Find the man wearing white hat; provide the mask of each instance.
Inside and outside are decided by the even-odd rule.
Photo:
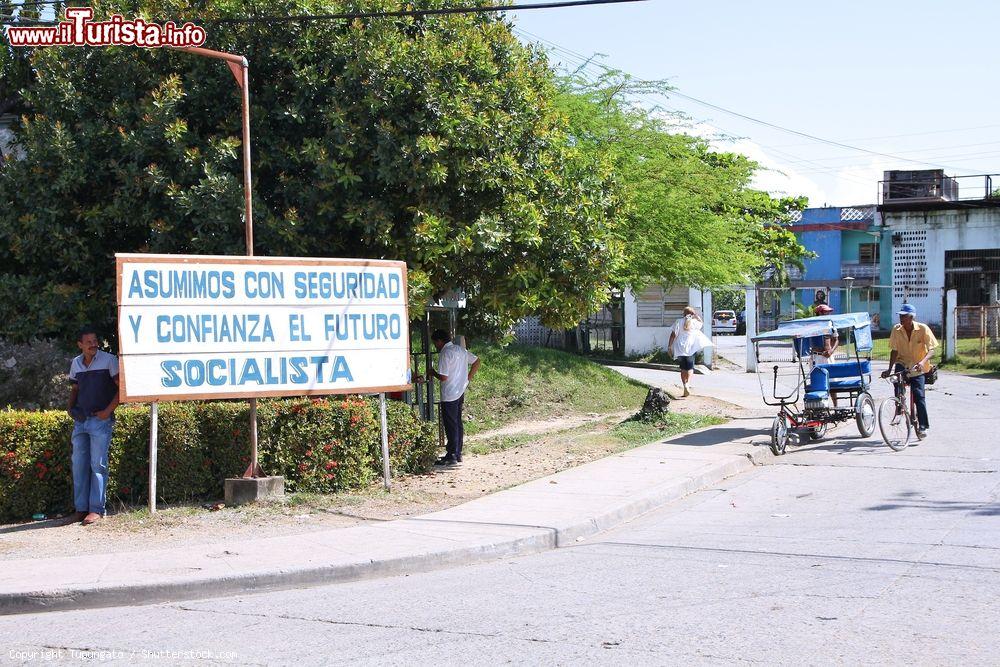
[[[909,385],[917,410],[918,423],[917,436],[922,440],[926,435],[929,425],[925,393],[925,373],[930,371],[930,358],[939,343],[931,330],[926,324],[915,322],[916,308],[910,304],[904,304],[898,312],[899,323],[893,327],[889,340],[891,351],[888,369],[881,374],[883,378],[887,377],[894,371],[906,370]]]

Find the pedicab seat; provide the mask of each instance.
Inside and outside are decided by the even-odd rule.
[[[824,365],[820,367],[826,370],[830,379],[828,389],[835,392],[862,389],[866,386],[862,376],[871,374],[871,361],[866,359],[859,361],[837,362]]]
[[[829,398],[829,374],[827,370],[828,366],[824,365],[813,368],[810,374],[809,383],[805,388],[806,392],[804,398],[807,403],[823,401]]]

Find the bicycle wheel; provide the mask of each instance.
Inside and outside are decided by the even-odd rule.
[[[856,401],[855,408],[856,424],[861,435],[866,438],[871,436],[874,433],[876,424],[876,413],[874,401],[869,393],[863,392]]]
[[[828,424],[824,423],[816,427],[809,429],[809,438],[813,440],[819,440],[823,438],[827,434],[828,428]]]
[[[895,398],[889,398],[882,401],[879,407],[878,414],[879,427],[883,438],[887,445],[895,451],[901,451],[907,447],[912,434],[911,424],[902,400]]]
[[[771,442],[770,447],[774,455],[779,456],[785,453],[789,437],[789,432],[787,419],[784,414],[779,414],[773,421],[771,431]]]

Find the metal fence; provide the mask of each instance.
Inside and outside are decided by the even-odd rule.
[[[904,303],[912,305],[916,308],[918,321],[928,324],[936,334],[941,335],[945,318],[945,292],[942,288],[876,285],[862,285],[848,287],[837,285],[805,287],[757,287],[757,331],[762,332],[772,330],[781,322],[810,316],[818,304],[828,304],[836,313],[867,312],[872,322],[873,341],[872,360],[887,361],[889,356],[888,336],[897,319],[895,314]],[[842,335],[835,359],[845,361],[854,357],[854,349],[846,335]]]
[[[1000,370],[1000,305],[960,306],[955,309],[956,335],[956,356],[961,363],[974,367]]]
[[[560,349],[572,352],[610,357],[620,357],[624,355],[625,328],[624,319],[624,303],[621,295],[616,293],[606,305],[583,321],[576,327],[566,330],[549,328],[542,325],[538,317],[533,316],[521,320],[514,328],[514,337],[519,344]]]

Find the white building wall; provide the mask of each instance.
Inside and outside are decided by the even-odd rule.
[[[671,328],[675,320],[669,317],[663,326],[654,327],[650,326],[638,326],[638,304],[635,294],[627,288],[624,295],[625,339],[625,355],[647,354],[657,349],[666,350]],[[706,333],[710,336],[711,313],[705,315],[703,306],[707,305],[711,309],[710,294],[703,300],[703,293],[699,290],[693,288],[679,287],[670,289],[671,296],[683,301],[685,291],[687,298],[687,304],[697,308],[707,322],[705,327]]]
[[[908,293],[908,301],[917,309],[919,321],[941,325],[945,282],[945,255],[946,251],[1000,249],[1000,208],[971,208],[927,211],[883,212],[885,231],[891,240],[893,233],[901,233],[903,246],[893,246],[893,312],[899,309]]]
[[[11,144],[14,138],[13,132],[9,129],[10,124],[15,119],[13,115],[9,114],[0,115],[0,156],[6,155],[11,152]]]

